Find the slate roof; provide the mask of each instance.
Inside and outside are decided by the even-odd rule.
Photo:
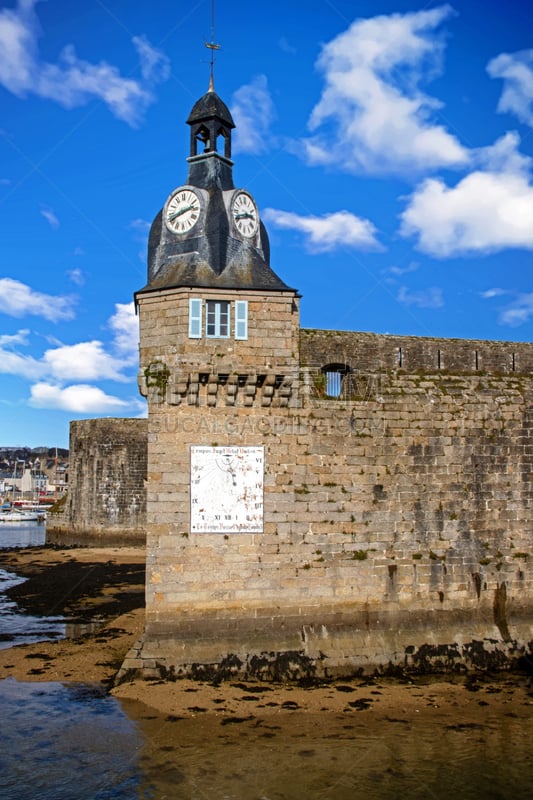
[[[151,227],[148,246],[148,283],[137,294],[169,288],[193,287],[279,291],[296,291],[286,285],[270,267],[270,248],[266,228],[261,222],[259,236],[256,240],[243,239],[235,235],[230,224],[228,208],[234,188],[231,161],[214,151],[189,156],[189,172],[187,184],[202,191],[205,215],[196,234],[194,228],[187,236],[179,236],[168,230],[162,219],[162,209],[157,215]],[[229,109],[214,91],[209,91],[195,103],[187,121],[191,126],[217,119],[229,130],[235,127]]]
[[[208,91],[205,95],[198,100],[193,107],[187,119],[187,124],[192,125],[199,122],[216,117],[223,122],[230,128],[236,128],[228,107],[214,91]]]

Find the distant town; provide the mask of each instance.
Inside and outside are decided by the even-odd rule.
[[[66,490],[68,479],[68,467],[69,451],[63,448],[29,447],[0,447],[0,498],[2,502],[14,505],[29,501],[36,503],[50,504],[61,498]]]

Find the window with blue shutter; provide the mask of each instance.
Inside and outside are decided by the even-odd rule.
[[[205,325],[205,337],[210,338],[229,338],[232,332],[231,323],[231,302],[223,300],[205,300],[205,324],[204,321],[204,300],[197,298],[189,298],[189,338],[203,338]],[[248,301],[235,301],[235,314],[234,335],[236,340],[246,340],[248,336]]]

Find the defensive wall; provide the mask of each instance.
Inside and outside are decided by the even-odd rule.
[[[372,373],[388,371],[477,373],[482,372],[531,374],[533,370],[533,347],[530,343],[388,335],[371,333],[312,329],[300,329],[300,363],[320,369],[329,364],[347,362],[356,371],[366,370]]]
[[[70,424],[70,452],[68,492],[64,503],[59,504],[55,513],[49,513],[47,520],[47,542],[85,542],[92,539],[104,540],[107,544],[144,543],[146,534],[146,494],[145,485],[147,465],[147,419],[136,419],[105,418],[75,421]]]
[[[147,581],[147,617],[145,633],[124,663],[121,675],[225,677],[232,675],[277,679],[350,674],[401,668],[416,670],[504,666],[531,652],[533,641],[533,345],[519,343],[449,340],[301,329],[297,378],[284,394],[283,374],[265,396],[260,366],[237,374],[230,394],[227,389],[231,368],[209,364],[203,373],[190,369],[170,347],[149,353],[164,369],[165,381],[144,387],[150,399],[149,428]],[[191,532],[191,446],[264,448],[264,499],[262,532],[225,534]],[[339,395],[328,398],[328,372],[340,374]],[[156,329],[164,342],[168,323],[161,318]],[[276,337],[268,344],[275,363]]]

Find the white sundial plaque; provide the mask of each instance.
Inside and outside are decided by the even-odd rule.
[[[190,492],[191,504],[190,529],[192,533],[208,532],[225,533],[263,533],[264,446],[198,446],[192,445],[190,452]]]

